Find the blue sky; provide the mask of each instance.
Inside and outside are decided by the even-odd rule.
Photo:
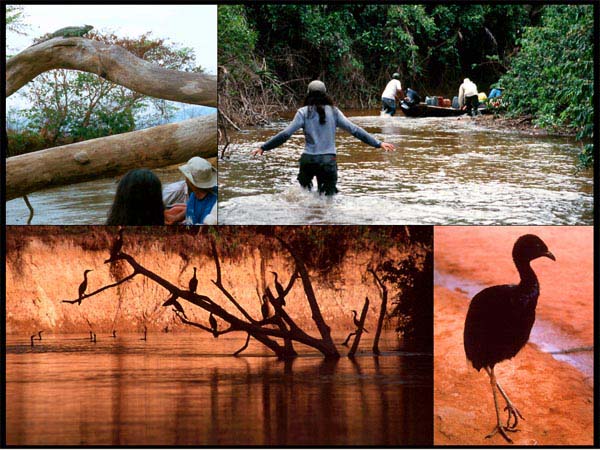
[[[93,25],[97,31],[111,31],[121,37],[135,37],[149,31],[156,37],[165,38],[174,43],[193,48],[196,55],[196,61],[210,73],[216,74],[217,58],[217,5],[22,5],[25,16],[24,22],[29,25],[28,36],[21,36],[7,31],[7,45],[14,51],[19,51],[32,44],[34,38],[66,26]]]
[[[7,31],[6,36],[9,54],[14,54],[31,45],[35,38],[67,26],[93,25],[96,31],[112,32],[121,37],[135,37],[150,31],[154,37],[166,38],[169,42],[192,48],[196,56],[196,63],[202,66],[208,73],[217,74],[217,5],[23,5],[24,23],[28,25],[26,37]],[[8,108],[21,108],[26,106],[25,99],[16,92],[5,101]]]

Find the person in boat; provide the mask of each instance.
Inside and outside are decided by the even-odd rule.
[[[488,96],[488,99],[492,99],[501,97],[502,96],[503,88],[498,85],[494,85],[491,90]]]
[[[472,82],[469,78],[465,78],[459,88],[459,96],[458,94],[459,107],[462,109],[466,109],[468,115],[475,116],[480,114],[478,110],[479,105],[478,92],[476,84]]]
[[[216,169],[206,160],[200,157],[193,157],[186,164],[179,167],[185,178],[182,182],[177,182],[167,185],[163,191],[163,201],[166,207],[165,214],[165,224],[172,224],[182,223],[188,225],[217,225],[217,176]]]
[[[401,98],[402,90],[401,84],[399,80],[401,75],[398,73],[394,73],[391,80],[387,84],[382,94],[382,112],[383,112],[392,116],[396,113],[396,98]]]
[[[403,101],[406,105],[410,107],[418,105],[421,101],[421,98],[419,94],[414,90],[410,88],[407,88],[406,93],[406,95]]]
[[[339,109],[334,106],[333,102],[326,92],[326,86],[322,81],[314,80],[309,84],[303,107],[299,109],[290,125],[256,149],[251,152],[252,156],[260,155],[281,145],[289,139],[293,133],[303,127],[305,139],[305,147],[299,162],[299,173],[297,177],[299,184],[308,191],[312,189],[312,179],[316,177],[319,194],[332,195],[338,192],[337,187],[337,169],[335,139],[336,127],[342,128],[358,139],[375,148],[382,148],[386,151],[395,150],[392,144],[380,141],[347,119]]]

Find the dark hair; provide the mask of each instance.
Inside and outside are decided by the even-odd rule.
[[[164,225],[164,207],[162,197],[162,186],[158,177],[151,171],[147,169],[134,169],[125,174],[119,182],[106,225]]]
[[[328,105],[333,106],[333,102],[331,98],[326,94],[322,92],[318,91],[311,91],[306,95],[304,102],[304,106],[308,106],[312,109],[316,109],[316,110],[319,115],[319,124],[325,124],[326,120],[325,111],[323,107],[324,105]]]

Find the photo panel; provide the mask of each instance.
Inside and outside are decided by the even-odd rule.
[[[7,227],[6,413],[7,445],[67,445],[318,446],[430,446],[433,442],[432,227],[169,227],[11,226]]]
[[[7,132],[6,165],[6,223],[10,225],[118,225],[217,224],[217,5],[89,5],[49,5],[7,5],[6,42],[6,128]]]
[[[435,227],[434,322],[434,445],[519,445],[565,446],[594,444],[594,262],[593,227]],[[559,411],[569,411],[556,419]]]

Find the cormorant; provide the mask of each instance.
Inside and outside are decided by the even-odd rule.
[[[112,333],[112,337],[114,338],[118,337],[116,335],[116,330],[113,330]]]
[[[147,327],[145,324],[144,329],[144,334],[143,338],[140,338],[140,340],[146,341],[147,339]]]
[[[353,314],[353,319],[354,325],[358,328],[362,327],[361,326],[360,322],[358,319],[356,310],[351,310],[351,311]],[[363,326],[363,331],[366,333],[368,333],[368,329],[367,331]]]
[[[92,271],[94,271],[90,269],[86,269],[84,272],[84,279],[80,285],[79,288],[79,294],[78,303],[80,306],[82,298],[81,297],[84,295],[87,288],[88,281],[87,278],[87,273]]]
[[[540,257],[546,257],[554,261],[555,257],[548,249],[545,243],[536,235],[528,234],[518,238],[513,247],[512,257],[520,276],[520,282],[516,285],[499,285],[486,288],[473,297],[466,316],[464,332],[464,345],[467,358],[478,371],[484,367],[490,378],[496,413],[497,425],[487,438],[499,433],[509,442],[513,443],[506,433],[517,431],[518,418],[524,418],[513,404],[497,381],[494,372],[494,366],[501,361],[514,357],[527,342],[535,319],[535,311],[539,294],[539,282],[529,262]],[[506,403],[508,414],[506,426],[501,424],[496,390],[499,390]]]
[[[209,324],[213,331],[212,332],[214,337],[217,338],[218,338],[218,326],[217,322],[212,313],[211,313],[209,317]]]
[[[285,291],[283,287],[279,282],[278,279],[278,275],[276,272],[272,271],[271,271],[274,276],[275,280],[275,285],[278,295],[282,300],[282,301],[285,306],[284,297]]]
[[[179,302],[177,302],[178,295],[176,294],[172,294],[163,304],[162,306],[167,306],[171,305],[174,306],[177,311],[179,311],[187,320],[187,317],[185,313],[183,308]]]
[[[30,336],[31,345],[33,348],[34,344],[33,340],[42,340],[42,336],[41,335],[43,331],[42,329],[42,331],[38,331],[37,336],[38,336],[37,339],[35,334]]]
[[[192,278],[190,279],[189,284],[189,291],[193,293],[195,293],[198,285],[198,281],[196,277],[196,267],[194,267],[194,273]]]

